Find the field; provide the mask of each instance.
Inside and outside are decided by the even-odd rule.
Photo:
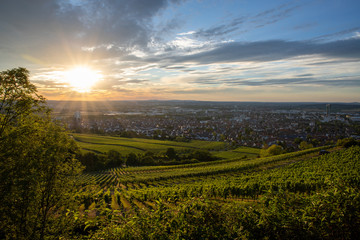
[[[246,147],[240,147],[233,150],[213,152],[214,156],[221,158],[227,159],[231,159],[248,158],[254,158],[258,156],[259,156],[260,150],[261,149]]]
[[[338,231],[347,236],[354,233],[353,227],[360,223],[358,215],[359,206],[354,206],[354,201],[359,201],[360,165],[360,148],[341,150],[332,148],[330,154],[319,156],[319,150],[330,147],[322,147],[265,158],[243,159],[229,159],[185,165],[148,167],[116,168],[94,173],[83,174],[78,180],[80,187],[78,198],[81,204],[80,209],[84,226],[95,231],[94,225],[103,224],[101,229],[106,229],[119,239],[177,239],[181,236],[187,239],[205,238],[214,239],[221,236],[222,239],[244,238],[260,239],[273,235],[273,240],[283,236],[292,237],[302,234],[307,238],[335,239]],[[110,233],[102,231],[94,234],[94,238],[108,238]],[[355,225],[348,225],[349,216],[353,220]],[[323,214],[321,222],[316,214]],[[103,222],[105,216],[112,220]],[[337,213],[328,213],[335,208]],[[213,231],[213,237],[209,237],[209,232]],[[313,208],[307,208],[310,202]],[[233,150],[241,152],[246,149]],[[236,228],[226,224],[233,224]]]
[[[226,151],[227,144],[223,142],[193,140],[189,142],[185,142],[167,141],[150,139],[132,138],[127,138],[95,135],[91,134],[72,134],[73,138],[77,141],[83,152],[88,152],[105,153],[111,150],[115,150],[119,152],[123,155],[126,155],[132,152],[135,153],[143,153],[147,151],[156,152],[165,152],[169,148],[173,148],[177,151],[182,152],[190,150],[210,150],[216,157],[228,159],[235,158],[241,158],[245,156],[245,158],[252,158],[257,157],[259,153],[259,149],[246,147],[242,147],[232,150]]]

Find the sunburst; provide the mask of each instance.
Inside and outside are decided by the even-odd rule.
[[[78,92],[89,92],[91,91],[93,86],[100,80],[101,80],[102,76],[99,72],[85,66],[79,66],[74,68],[73,68],[65,72],[65,81],[69,83],[72,89]]]

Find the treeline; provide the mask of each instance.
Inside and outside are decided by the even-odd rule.
[[[360,146],[360,140],[356,140],[353,138],[343,138],[345,139],[340,139],[338,140],[336,145],[341,147],[348,148],[354,146]]]
[[[83,154],[79,154],[77,157],[80,161],[85,167],[85,171],[96,171],[110,168],[132,166],[150,166],[171,165],[186,164],[210,161],[218,160],[219,158],[215,157],[207,150],[197,150],[186,153],[181,153],[177,152],[174,148],[168,148],[165,153],[156,153],[149,151],[142,154],[130,153],[124,156],[116,150],[111,150],[104,154],[100,154],[92,152],[88,152]]]
[[[181,136],[169,136],[165,131],[159,130],[155,130],[151,136],[145,134],[130,130],[125,130],[119,131],[121,130],[111,132],[107,132],[100,128],[96,127],[94,127],[90,129],[85,128],[79,125],[78,121],[73,120],[70,129],[72,132],[86,134],[92,134],[105,135],[118,137],[131,138],[142,138],[146,139],[167,140],[181,142],[190,142],[191,139]]]

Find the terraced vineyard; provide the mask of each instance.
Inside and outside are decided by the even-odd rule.
[[[91,151],[101,153],[105,153],[110,150],[116,150],[120,152],[124,155],[131,153],[143,153],[147,151],[158,152],[165,152],[169,148],[174,148],[175,150],[182,151],[189,149],[194,150],[198,150],[200,149],[214,151],[224,150],[228,146],[223,142],[203,141],[197,140],[193,140],[189,142],[185,142],[167,141],[150,139],[132,138],[115,137],[107,136],[102,136],[91,134],[72,134],[73,138],[77,141],[83,152],[84,151]],[[250,155],[257,155],[256,150],[254,153],[254,149],[250,150],[252,148],[245,148],[249,151],[244,150],[243,153]]]
[[[264,203],[262,199],[272,193],[277,192],[274,198],[278,197],[278,191],[301,196],[302,201],[306,199],[328,191],[338,185],[359,188],[360,182],[360,148],[354,148],[346,150],[328,149],[333,152],[319,157],[319,150],[329,147],[323,147],[271,157],[251,159],[252,160],[234,159],[185,165],[154,167],[115,168],[100,172],[85,174],[80,177],[81,189],[78,194],[78,198],[81,203],[80,209],[83,214],[87,213],[87,218],[97,219],[93,216],[100,216],[105,208],[112,213],[111,217],[122,216],[121,221],[127,223],[135,216],[140,219],[145,216],[152,216],[162,210],[171,211],[171,216],[178,214],[188,206],[189,202],[208,206],[217,206],[219,211],[229,211],[228,207],[232,208],[245,207],[241,210],[256,208]],[[129,238],[142,239],[133,236]]]
[[[277,171],[284,171],[282,167],[294,162],[309,159],[318,155],[319,148],[287,154],[273,157],[261,158],[249,160],[234,159],[186,165],[155,167],[116,168],[95,173],[91,173],[82,175],[80,180],[84,189],[94,189],[88,193],[89,201],[99,203],[95,199],[103,199],[106,194],[110,194],[107,199],[113,199],[115,205],[122,206],[118,199],[126,199],[129,203],[133,198],[137,202],[154,201],[160,198],[165,199],[181,199],[195,197],[201,197],[212,198],[216,197],[227,198],[252,198],[252,199],[275,186],[279,187],[272,176],[278,174]],[[306,185],[307,181],[299,185],[305,179],[297,177],[297,181],[290,179],[291,184],[287,187],[297,189]],[[112,204],[106,200],[103,204]],[[112,198],[113,194],[117,197]],[[95,196],[93,191],[96,191]]]

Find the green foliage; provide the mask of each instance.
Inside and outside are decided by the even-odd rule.
[[[107,167],[113,168],[114,167],[118,167],[122,166],[125,162],[122,158],[121,154],[118,151],[114,150],[109,150],[107,153],[107,161],[106,163]]]
[[[189,142],[190,140],[184,137],[181,137],[179,136],[175,138],[175,141],[178,142]]]
[[[339,145],[349,148],[318,156],[319,147],[281,155],[283,150],[280,146],[274,145],[261,152],[268,157],[244,160],[242,157],[216,161],[208,150],[226,146],[224,143],[199,141],[179,142],[139,139],[127,139],[90,135],[75,135],[78,141],[90,145],[136,149],[138,153],[128,152],[123,158],[119,151],[103,148],[100,154],[89,152],[79,156],[77,146],[62,129],[51,121],[41,96],[37,96],[36,89],[27,80],[28,72],[24,69],[16,69],[1,73],[0,146],[0,239],[202,239],[358,239],[360,234],[360,148],[350,139],[339,140]],[[159,164],[162,160],[172,161],[178,164],[184,161],[205,161],[187,165],[119,168],[125,161],[132,166]],[[111,168],[95,173],[85,173],[74,179],[80,168],[74,156],[78,156],[88,169]],[[257,155],[259,150],[239,148],[232,153]],[[75,181],[83,184],[75,193]],[[249,128],[246,135],[252,135]],[[71,204],[79,203],[78,207]]]
[[[200,161],[201,162],[216,160],[217,159],[213,156],[212,155],[209,151],[203,150],[198,150],[190,154],[190,158],[196,159]]]
[[[277,145],[276,146],[275,144],[271,146],[266,149],[262,149],[260,152],[260,155],[263,157],[273,156],[281,154],[284,152],[283,148],[281,146]]]
[[[81,148],[85,151],[92,151],[101,153],[106,154],[110,150],[115,150],[119,152],[124,155],[131,153],[144,153],[147,151],[151,151],[155,153],[166,152],[168,148],[172,148],[179,152],[183,152],[191,150],[223,150],[226,146],[226,144],[222,142],[216,142],[195,140],[183,142],[184,141],[169,141],[149,139],[137,138],[127,138],[119,137],[103,136],[92,134],[73,134],[74,138],[78,143]]]
[[[90,239],[330,239],[357,239],[360,232],[360,223],[359,219],[360,207],[360,194],[358,188],[335,185],[329,189],[314,195],[306,195],[284,191],[271,191],[267,193],[256,203],[244,206],[238,202],[226,203],[195,198],[184,201],[175,206],[171,206],[168,201],[158,200],[154,203],[156,207],[153,211],[139,210],[137,216],[119,217],[115,215],[107,216],[107,223],[100,219],[101,227],[91,235]]]
[[[360,141],[357,141],[353,138],[343,138],[345,139],[340,139],[338,140],[336,145],[339,146],[343,147],[348,148],[352,146],[360,146]]]
[[[86,171],[97,171],[110,168],[121,167],[125,164],[125,158],[123,158],[119,152],[115,150],[110,150],[105,154],[98,154],[91,152],[87,152],[83,154],[79,153],[77,157],[84,166]]]
[[[317,188],[323,181],[319,182],[311,176],[316,175],[317,167],[312,172],[307,164],[307,172],[303,174],[302,166],[290,165],[293,167],[299,167],[300,176],[293,174],[293,168],[286,172],[281,167],[282,173],[276,171],[268,172],[258,171],[258,169],[271,168],[316,155],[321,148],[307,150],[270,157],[247,160],[238,159],[204,162],[187,165],[148,167],[135,167],[110,169],[99,174],[88,174],[83,178],[89,183],[95,181],[101,185],[109,187],[114,186],[118,181],[124,184],[133,183],[144,183],[155,182],[157,187],[147,187],[145,191],[141,190],[129,191],[127,192],[142,198],[146,195],[148,199],[151,194],[153,200],[159,197],[167,199],[179,194],[184,194],[187,196],[225,197],[232,196],[250,198],[254,198],[268,189],[284,187],[292,191],[306,191]],[[320,169],[325,171],[318,174],[322,176],[329,172],[335,172],[339,171],[348,172],[348,178],[355,178],[356,174],[346,169],[353,169],[353,166],[348,164],[342,164],[338,161],[334,165],[332,161],[324,161],[314,160],[318,165],[320,162],[325,165]],[[348,162],[347,158],[344,158],[344,162]],[[308,164],[311,166],[313,161]],[[251,178],[247,172],[250,172]],[[176,188],[173,187],[175,183]]]
[[[84,154],[78,154],[77,158],[79,159],[82,164],[83,165],[85,166],[85,170],[88,171],[93,171],[100,170],[106,168],[106,161],[104,156],[92,152],[88,152]]]
[[[313,148],[313,144],[311,143],[305,142],[307,141],[302,141],[299,145],[299,149],[303,150]]]
[[[57,235],[64,230],[71,219],[66,216],[66,209],[69,209],[74,201],[75,181],[74,177],[81,171],[80,164],[75,158],[78,148],[74,141],[70,139],[63,129],[51,121],[48,109],[43,104],[44,98],[37,94],[35,86],[28,81],[28,70],[21,68],[1,72],[0,81],[0,171],[0,238],[11,239],[42,239]]]
[[[248,160],[242,167],[226,174],[221,173],[208,175],[218,163],[205,167],[204,163],[198,164],[202,171],[198,176],[194,176],[195,167],[177,178],[170,176],[191,166],[134,168],[136,176],[124,171],[120,174],[126,177],[121,182],[127,186],[126,190],[115,191],[114,195],[119,196],[126,207],[121,218],[116,211],[112,214],[108,212],[97,221],[99,227],[90,235],[85,235],[93,239],[357,239],[359,235],[360,215],[360,147],[354,147],[345,150],[317,156],[320,148],[261,159]],[[109,190],[100,192],[94,198],[110,204]],[[297,163],[280,168],[272,168],[278,160],[280,165],[287,161],[297,161]],[[135,176],[139,179],[143,177],[141,182],[134,181],[126,183],[125,179],[134,179]],[[238,198],[246,198],[248,202],[243,202]],[[158,175],[156,179],[147,174]],[[223,161],[224,166],[232,163]],[[139,201],[146,207],[140,207]],[[255,162],[263,162],[256,166]],[[151,210],[145,206],[152,206]],[[165,177],[167,170],[169,175]],[[270,164],[269,168],[264,168]]]
[[[135,166],[138,165],[138,158],[136,154],[134,153],[129,153],[127,157],[126,163],[131,166]]]
[[[43,105],[45,100],[42,96],[38,94],[35,85],[31,84],[28,79],[29,75],[29,71],[24,68],[17,68],[1,72],[0,73],[0,137],[2,139],[5,129],[11,126],[15,126],[17,122],[21,119],[21,116],[26,116],[32,113],[40,112],[44,111]]]
[[[298,145],[302,142],[301,138],[298,137],[294,139],[294,143]]]
[[[131,152],[122,158],[121,154],[118,151],[111,149],[106,154],[90,152],[86,152],[78,156],[82,164],[86,167],[86,171],[97,171],[117,167],[121,167],[126,163],[127,166],[147,166],[176,165],[194,163],[198,162],[213,161],[219,159],[207,150],[193,150],[198,148],[193,147],[187,150],[188,151],[180,152],[177,151],[173,148],[167,148],[166,153],[159,152],[147,151],[143,153],[137,153]],[[240,153],[234,153],[238,156],[240,155],[243,157],[244,155]],[[139,139],[137,140],[141,141],[144,139]]]
[[[170,159],[175,159],[177,158],[177,154],[174,148],[168,148],[166,152],[166,156]]]

